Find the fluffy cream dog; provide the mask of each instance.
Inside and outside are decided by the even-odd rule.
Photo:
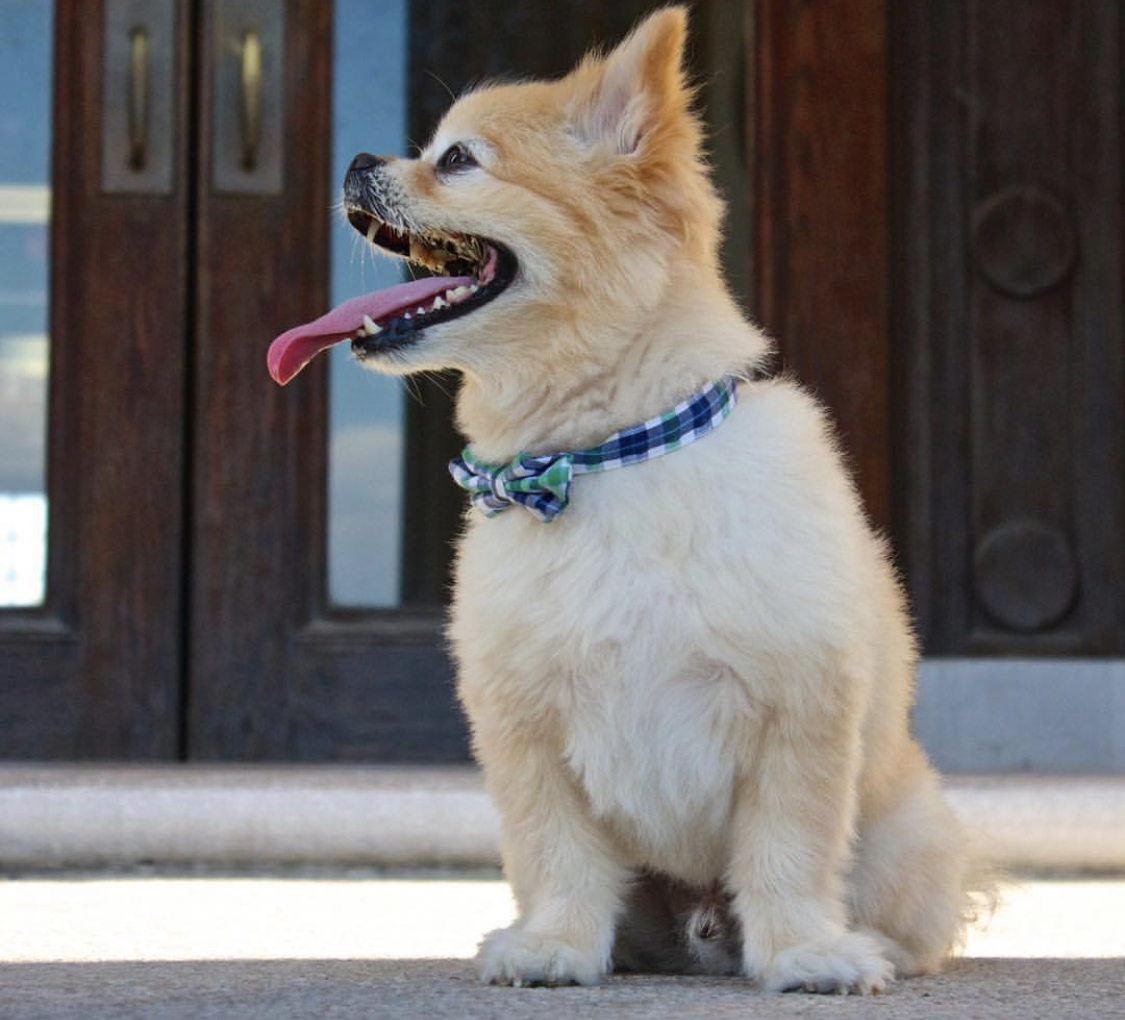
[[[723,914],[741,972],[767,990],[877,991],[893,977],[936,969],[960,935],[969,902],[965,840],[908,725],[916,652],[902,594],[881,539],[871,531],[820,406],[793,381],[755,378],[769,345],[725,291],[717,260],[721,206],[700,159],[701,132],[681,70],[686,14],[675,6],[653,14],[607,57],[590,56],[564,80],[483,87],[458,100],[418,159],[356,157],[344,190],[348,217],[375,245],[449,274],[364,296],[276,340],[269,367],[284,382],[320,349],[344,338],[370,367],[397,374],[452,367],[464,374],[457,415],[477,460],[501,464],[519,454],[582,450],[672,407],[709,382],[732,374],[744,379],[731,417],[691,446],[651,461],[575,479],[570,506],[549,524],[516,506],[490,519],[470,509],[458,551],[451,634],[474,747],[501,818],[504,867],[519,906],[517,923],[486,938],[478,954],[484,980],[502,983],[595,983],[617,962],[637,958],[629,941],[662,912],[628,917],[638,876]]]

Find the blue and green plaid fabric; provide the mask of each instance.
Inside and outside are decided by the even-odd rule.
[[[576,475],[600,472],[653,459],[688,445],[711,431],[729,415],[737,399],[737,378],[728,376],[705,387],[666,413],[633,427],[619,431],[597,446],[585,450],[532,456],[522,452],[506,464],[487,464],[477,459],[468,447],[448,465],[455,482],[469,492],[472,504],[487,517],[495,516],[514,504],[520,504],[543,522],[553,521],[568,505],[570,484]]]

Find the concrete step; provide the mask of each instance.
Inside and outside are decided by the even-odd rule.
[[[497,820],[475,768],[346,766],[70,765],[0,765],[0,869],[123,867],[134,865],[239,867],[308,865],[382,867],[495,867]],[[1125,870],[1125,776],[952,776],[946,781],[950,800],[967,825],[982,834],[1000,861],[1014,868]]]

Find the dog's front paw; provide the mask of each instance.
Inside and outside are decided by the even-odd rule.
[[[844,932],[824,939],[802,944],[778,953],[763,967],[758,979],[763,989],[769,991],[802,991],[833,994],[871,994],[883,991],[893,978],[895,970],[873,938],[854,932]]]
[[[514,926],[489,933],[481,944],[477,957],[483,983],[517,986],[534,985],[596,985],[605,973],[607,962],[571,944],[561,938],[537,933]]]

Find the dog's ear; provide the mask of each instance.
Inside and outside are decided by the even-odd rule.
[[[574,93],[570,108],[571,120],[579,138],[592,145],[601,143],[620,154],[629,154],[639,150],[650,133],[670,120],[686,115],[690,101],[690,92],[685,85],[682,67],[687,18],[685,6],[671,6],[656,11],[635,27],[626,39],[605,57],[590,54],[572,74]]]

